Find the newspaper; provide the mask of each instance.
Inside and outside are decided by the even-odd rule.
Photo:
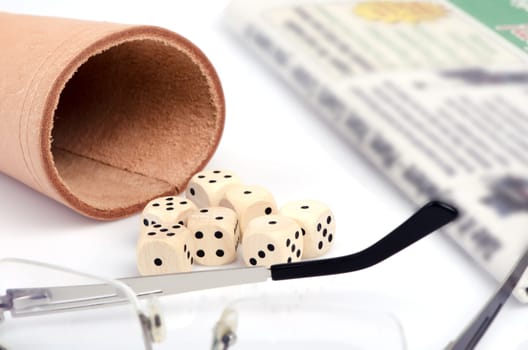
[[[226,11],[226,23],[252,50],[310,105],[414,202],[420,204],[431,198],[441,198],[456,204],[462,212],[462,218],[445,230],[446,234],[497,280],[503,280],[528,245],[528,38],[528,0],[377,1],[239,0],[231,2]],[[528,276],[524,276],[513,294],[521,301],[528,303]]]

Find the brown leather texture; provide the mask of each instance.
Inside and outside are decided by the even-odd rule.
[[[106,220],[123,217],[138,212],[151,198],[182,192],[192,175],[203,168],[216,150],[224,128],[225,106],[223,93],[218,76],[206,56],[193,44],[178,34],[158,27],[117,24],[0,13],[0,171],[86,216]]]

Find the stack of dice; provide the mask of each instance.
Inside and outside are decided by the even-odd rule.
[[[160,197],[149,202],[143,211],[140,237],[137,248],[137,263],[139,272],[143,275],[152,275],[191,271],[194,263],[210,266],[224,265],[235,261],[241,249],[243,262],[249,266],[270,266],[276,264],[296,262],[303,258],[314,258],[326,253],[333,245],[335,233],[335,219],[330,209],[320,202],[311,200],[289,202],[278,210],[275,200],[271,193],[263,187],[243,185],[239,177],[229,171],[216,170],[200,172],[193,176],[185,192],[186,198],[179,196]]]

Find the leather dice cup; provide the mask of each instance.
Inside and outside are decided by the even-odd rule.
[[[221,85],[213,66],[198,48],[180,35],[158,27],[117,24],[0,13],[0,100],[0,167],[1,171],[82,214],[97,219],[115,219],[140,211],[151,198],[182,192],[192,175],[206,164],[216,149],[224,127],[225,105]]]

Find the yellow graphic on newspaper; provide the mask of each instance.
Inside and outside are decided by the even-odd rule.
[[[353,11],[357,15],[368,20],[389,23],[416,23],[428,21],[433,21],[447,16],[448,13],[447,8],[439,4],[418,1],[414,2],[382,1],[365,1],[357,4]]]

